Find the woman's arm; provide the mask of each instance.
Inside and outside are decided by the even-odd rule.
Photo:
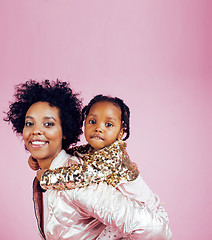
[[[165,218],[160,215],[157,211],[151,211],[146,203],[135,200],[123,195],[120,191],[116,190],[115,188],[104,183],[100,183],[89,186],[85,188],[78,189],[74,191],[73,199],[70,203],[76,207],[81,209],[91,216],[97,219],[106,225],[111,226],[114,228],[119,230],[123,235],[123,237],[128,237],[129,239],[158,240],[170,240],[172,235],[168,223]]]

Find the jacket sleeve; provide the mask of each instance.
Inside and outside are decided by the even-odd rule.
[[[66,167],[62,167],[52,170],[49,169],[44,172],[41,177],[40,185],[44,190],[51,189],[60,189],[58,190],[72,189],[84,187],[94,183],[105,182],[115,187],[121,183],[126,183],[134,178],[130,177],[134,172],[126,168],[122,168],[122,162],[118,160],[111,159],[106,161],[100,159],[99,161],[92,161],[88,162],[84,161],[83,164],[72,164]]]
[[[145,203],[130,198],[124,195],[113,187],[104,183],[100,183],[98,184],[94,184],[85,188],[81,188],[74,191],[72,204],[84,211],[91,216],[97,219],[106,225],[114,228],[120,231],[123,235],[123,237],[127,237],[128,239],[161,240],[167,240],[171,239],[172,234],[169,228],[168,222],[161,216],[156,212],[151,211]]]
[[[152,212],[158,215],[166,220],[166,222],[169,222],[168,217],[168,216],[162,205],[158,196],[152,192],[152,191],[149,187],[145,182],[141,176],[140,174],[135,180],[127,183],[122,183],[117,186],[117,189],[125,195],[132,199],[134,199],[145,204]]]
[[[90,169],[91,177],[92,175],[91,181],[95,179],[96,175],[93,174],[94,172],[92,168],[89,169],[89,166],[84,166],[81,164],[75,164],[66,167],[62,167],[52,170],[49,169],[44,172],[41,177],[40,185],[43,189],[47,190],[48,189],[60,189],[58,190],[72,189],[86,186],[87,184],[86,180],[87,174],[86,174]]]
[[[85,163],[86,164],[74,164],[70,166],[66,167],[61,167],[54,170],[49,170],[49,169],[44,172],[41,177],[40,185],[44,190],[51,189],[65,190],[66,189],[72,189],[84,187],[89,185],[95,183],[103,182],[104,181],[111,185],[115,186],[118,181],[127,182],[127,180],[121,178],[120,176],[118,180],[117,181],[116,175],[113,170],[114,168],[112,164],[104,164],[104,163],[98,166],[94,166],[93,164],[89,164]]]

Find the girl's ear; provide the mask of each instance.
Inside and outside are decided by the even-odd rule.
[[[66,139],[66,136],[63,136],[62,139]]]
[[[122,128],[121,129],[118,136],[118,140],[121,140],[125,132],[125,130],[126,129]]]

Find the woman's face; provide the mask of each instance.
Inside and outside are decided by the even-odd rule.
[[[59,114],[59,110],[56,106],[52,106],[47,102],[37,102],[32,105],[28,110],[25,117],[25,123],[23,131],[23,138],[26,146],[33,158],[37,159],[39,164],[41,168],[49,168],[52,161],[58,154],[62,149],[62,142],[63,136],[61,122]]]

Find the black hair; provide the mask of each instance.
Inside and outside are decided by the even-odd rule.
[[[79,137],[82,133],[82,128],[81,124],[82,118],[81,112],[82,106],[81,100],[78,99],[78,94],[73,93],[72,89],[70,88],[69,83],[60,81],[59,80],[53,81],[46,80],[39,82],[32,80],[30,80],[22,84],[17,85],[15,95],[15,101],[9,105],[9,110],[6,114],[8,115],[3,119],[12,124],[13,131],[17,133],[18,135],[22,135],[25,122],[25,116],[27,112],[31,105],[37,102],[48,102],[52,106],[56,106],[59,110],[60,117],[63,134],[66,138],[62,140],[62,145],[63,149],[67,149],[70,145],[79,142]]]
[[[124,129],[124,133],[125,131],[126,135],[123,140],[125,140],[129,138],[130,132],[130,111],[128,106],[124,103],[122,99],[116,97],[106,96],[100,94],[100,95],[95,96],[88,104],[88,105],[83,108],[82,113],[82,122],[84,121],[89,113],[90,109],[95,103],[100,102],[110,102],[117,106],[121,109],[121,118],[122,126]]]

